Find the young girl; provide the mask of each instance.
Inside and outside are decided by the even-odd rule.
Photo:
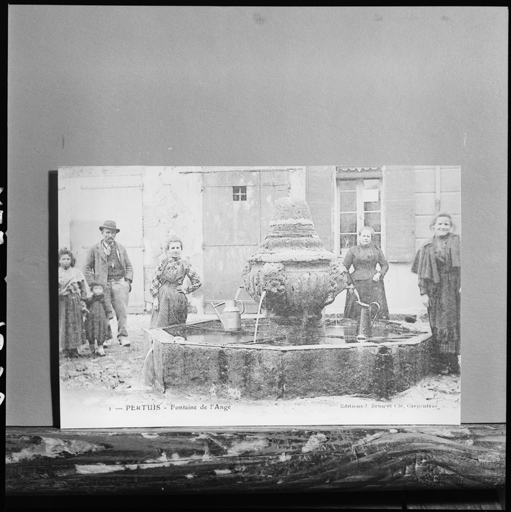
[[[181,258],[183,246],[179,238],[173,237],[168,240],[165,247],[166,257],[160,264],[156,270],[153,278],[150,290],[153,297],[153,312],[151,322],[151,328],[162,327],[177,324],[185,323],[187,318],[188,304],[186,294],[192,292],[201,286],[201,281],[197,273],[190,264]],[[190,281],[190,286],[185,290],[182,283],[187,275]]]
[[[458,359],[460,352],[460,298],[461,282],[460,259],[460,238],[453,233],[454,227],[451,215],[447,213],[438,213],[430,225],[434,236],[419,249],[412,266],[412,272],[418,274],[418,281],[419,289],[423,303],[427,308],[433,339],[433,362],[435,370],[442,374],[459,374],[460,370]]]
[[[88,310],[85,326],[86,337],[89,342],[91,353],[95,353],[100,356],[105,356],[104,346],[108,340],[112,338],[112,333],[109,321],[113,314],[109,302],[105,301],[104,290],[104,286],[98,282],[91,282],[90,287],[93,295],[86,301]]]
[[[84,300],[86,299],[88,288],[84,276],[80,270],[75,268],[75,259],[71,251],[66,248],[59,250],[59,348],[62,353],[70,357],[79,357],[78,349],[83,343],[83,323],[82,310],[85,306]]]

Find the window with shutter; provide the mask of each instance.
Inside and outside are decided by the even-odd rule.
[[[381,246],[384,241],[382,229],[383,223],[382,190],[382,172],[380,168],[348,168],[338,167],[337,172],[337,214],[336,219],[337,227],[336,231],[337,235],[336,252],[343,258],[351,246],[357,245],[358,233],[363,226],[369,226],[374,229],[376,243]]]
[[[307,167],[306,190],[306,199],[309,205],[315,228],[326,249],[330,251],[334,251],[335,240],[333,227],[335,195],[335,166],[313,166]]]
[[[413,167],[405,166],[386,166],[383,170],[383,188],[385,215],[386,246],[385,253],[388,261],[408,263],[412,261],[415,255],[415,212],[416,208],[415,185],[415,173]]]

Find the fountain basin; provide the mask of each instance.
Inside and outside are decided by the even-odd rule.
[[[335,322],[339,325],[325,325],[322,331],[299,345],[286,343],[285,339],[273,339],[271,323],[265,318],[259,325],[257,337],[254,342],[254,320],[244,320],[240,333],[225,333],[218,321],[200,322],[148,330],[152,339],[156,389],[162,392],[183,392],[200,396],[234,399],[285,399],[356,394],[386,398],[412,387],[430,372],[430,332],[408,330],[400,324],[382,321],[375,323],[371,340],[356,340],[356,324]]]

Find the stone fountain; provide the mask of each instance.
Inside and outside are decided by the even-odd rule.
[[[345,289],[347,284],[347,271],[343,264],[330,252],[325,249],[314,227],[309,207],[305,201],[287,197],[278,199],[268,232],[259,250],[250,257],[243,273],[245,288],[251,297],[258,302],[262,300],[262,304],[269,316],[273,336],[284,337],[286,343],[296,345],[307,344],[314,335],[320,334],[323,326],[322,319],[322,312],[325,306],[333,302],[338,293]]]
[[[302,200],[288,197],[277,200],[266,238],[256,252],[249,258],[242,275],[246,291],[267,312],[263,319],[243,319],[240,332],[224,332],[218,320],[148,330],[152,340],[156,388],[162,392],[182,391],[193,395],[237,399],[284,399],[351,394],[370,395],[385,398],[414,385],[429,373],[430,333],[409,331],[403,326],[381,321],[373,328],[374,336],[362,342],[356,339],[358,326],[349,323],[324,321],[323,311],[346,286],[347,270],[335,255],[325,249],[314,227],[308,204]]]

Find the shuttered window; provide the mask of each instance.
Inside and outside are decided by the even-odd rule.
[[[389,262],[400,262],[407,263],[412,262],[415,254],[415,173],[413,167],[388,166],[383,169],[383,189],[385,212],[385,223],[386,241],[385,254]]]
[[[461,170],[459,166],[393,166],[371,167],[315,167],[307,168],[307,197],[316,227],[327,248],[343,258],[349,247],[356,245],[360,228],[366,225],[370,226],[376,231],[376,240],[382,248],[389,262],[411,263],[419,246],[432,235],[428,224],[439,209],[452,213],[459,234],[461,217],[460,183]]]
[[[351,246],[358,245],[358,233],[363,226],[371,226],[375,232],[375,240],[378,245],[382,244],[383,209],[382,204],[382,172],[380,168],[342,168],[337,168],[337,208],[336,231],[337,235],[336,252],[344,257]]]
[[[315,228],[326,249],[330,251],[334,251],[335,240],[333,237],[333,232],[335,193],[335,166],[313,166],[307,168],[306,193],[306,199],[309,205]]]

